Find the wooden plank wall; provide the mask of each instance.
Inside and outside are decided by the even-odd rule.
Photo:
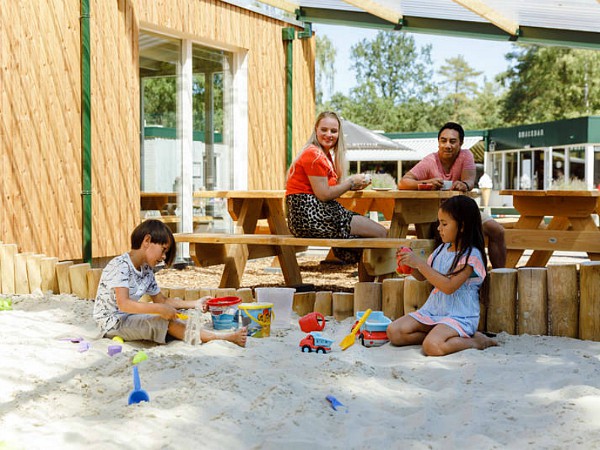
[[[3,0],[0,10],[0,27],[2,35],[0,49],[0,90],[2,97],[0,131],[2,135],[0,197],[0,240],[18,243],[22,251],[78,257],[81,252],[80,145],[79,2],[56,0],[18,2]]]
[[[162,30],[172,35],[189,37],[200,43],[230,50],[248,52],[249,189],[283,189],[285,176],[285,53],[280,30],[288,24],[215,0],[91,0],[92,163],[93,257],[114,256],[128,249],[130,232],[139,221],[140,183],[138,37],[140,29]],[[0,136],[2,148],[0,152],[0,241],[17,243],[21,252],[43,253],[63,259],[80,259],[82,255],[81,217],[80,54],[80,2],[64,0],[31,0],[24,2],[0,0]],[[314,116],[314,39],[300,40],[294,40],[294,148],[299,149],[310,133]]]

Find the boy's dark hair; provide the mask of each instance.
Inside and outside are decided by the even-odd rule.
[[[165,256],[165,265],[169,267],[176,255],[176,247],[174,237],[169,227],[161,221],[154,219],[147,219],[136,227],[131,234],[131,249],[140,249],[143,241],[146,235],[150,235],[152,243],[161,244],[159,245],[167,244],[170,246]]]
[[[481,254],[484,266],[487,267],[487,260],[480,212],[477,203],[471,198],[465,195],[460,195],[449,198],[440,205],[440,209],[449,214],[457,223],[456,250],[456,254],[447,275],[456,273],[454,271],[460,259],[465,255],[467,260],[471,253],[471,248],[477,248]],[[438,255],[439,251],[434,254],[433,260]]]
[[[446,122],[441,128],[438,133],[438,140],[443,130],[448,129],[454,130],[458,132],[459,134],[460,143],[463,144],[464,140],[465,133],[463,128],[460,124],[452,122]]]

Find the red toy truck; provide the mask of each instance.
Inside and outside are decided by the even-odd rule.
[[[331,351],[331,345],[334,341],[323,336],[321,332],[312,331],[305,338],[301,340],[299,345],[303,353],[309,353],[314,350],[318,353],[326,353]]]

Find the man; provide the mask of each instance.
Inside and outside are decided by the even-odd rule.
[[[402,190],[417,190],[420,183],[430,183],[434,189],[441,189],[444,185],[444,181],[452,181],[450,189],[465,192],[472,190],[475,184],[476,168],[472,153],[468,150],[460,150],[464,140],[464,130],[460,124],[449,122],[442,126],[438,134],[438,152],[428,155],[402,177],[397,187]],[[483,230],[488,239],[488,256],[493,268],[500,268],[505,266],[506,258],[506,248],[504,238],[504,228],[485,213],[482,213],[482,220]]]

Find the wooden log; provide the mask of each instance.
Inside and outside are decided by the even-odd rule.
[[[382,283],[378,282],[357,282],[354,286],[354,316],[359,311],[364,311],[369,308],[374,311],[381,311],[382,303]]]
[[[170,297],[173,298],[185,299],[185,287],[171,287],[170,290]]]
[[[40,262],[41,275],[42,279],[41,288],[42,292],[58,293],[58,281],[56,273],[56,266],[58,262],[58,257],[43,257]]]
[[[73,261],[62,261],[57,263],[56,267],[56,271],[58,287],[60,294],[71,294],[72,292],[69,274],[69,268],[74,264]]]
[[[294,293],[293,303],[292,307],[293,311],[297,313],[299,317],[301,317],[309,313],[314,311],[315,302],[316,298],[316,292],[312,291],[306,292]]]
[[[29,286],[29,282],[27,272],[27,259],[30,255],[34,255],[31,252],[19,253],[15,255],[14,263],[15,271],[15,294],[30,294]]]
[[[187,301],[191,301],[198,300],[200,297],[200,289],[196,288],[188,288],[186,289],[185,290],[184,299]]]
[[[78,297],[83,299],[87,298],[88,294],[87,272],[91,269],[91,265],[88,263],[80,263],[78,264],[74,264],[69,267],[69,277],[72,293]]]
[[[4,294],[15,294],[15,264],[14,260],[18,250],[17,244],[2,244],[0,247],[0,262],[2,275],[1,278],[1,292]]]
[[[214,293],[215,298],[216,297],[224,297],[237,296],[237,289],[235,288],[218,288]]]
[[[96,298],[97,291],[102,273],[102,268],[91,268],[86,275],[87,276],[88,290],[87,298],[93,300]]]
[[[480,317],[477,330],[482,332],[486,331],[487,327],[487,307],[485,303],[481,301],[479,301],[480,311]]]
[[[160,287],[162,293],[164,297],[169,298],[170,294],[170,289],[166,287]]]
[[[394,320],[404,315],[404,277],[399,278],[391,278],[382,281],[382,310],[384,315],[392,320]]]
[[[207,287],[202,287],[201,286],[200,291],[201,298],[206,296],[213,297],[215,296],[215,291],[216,293],[217,288]]]
[[[314,310],[315,312],[319,312],[325,316],[333,316],[333,305],[332,307],[333,298],[332,291],[316,291]]]
[[[547,269],[544,267],[524,267],[518,269],[517,284],[518,293],[517,298],[517,331],[519,334],[542,335],[547,335],[547,323],[548,319],[547,310]]]
[[[568,265],[547,265],[548,314],[548,334],[554,336],[562,336],[566,337],[577,338],[579,334],[579,307],[577,269],[575,264]]]
[[[255,302],[255,300],[252,293],[252,289],[250,288],[238,288],[237,291],[236,295],[241,298],[243,303],[248,303]]]
[[[405,278],[404,283],[404,314],[416,311],[422,307],[426,302],[433,287],[427,280],[419,281],[413,277],[411,276]]]
[[[333,316],[338,321],[342,321],[347,318],[353,316],[354,304],[354,293],[334,292],[332,296]]]
[[[580,264],[580,282],[579,284],[580,294],[579,335],[580,339],[600,341],[600,261],[592,261],[588,262],[584,262]]]
[[[139,302],[145,303],[149,303],[153,302],[151,295],[145,294],[140,298]]]
[[[497,269],[492,269],[489,274],[490,279],[489,286],[489,298],[486,315],[487,331],[498,333],[503,331],[512,335],[516,335],[517,291],[517,269],[507,268],[499,268]]]
[[[42,293],[41,259],[46,256],[42,254],[30,254],[26,259],[27,274],[28,278],[29,286],[29,292],[33,293],[37,291]]]

